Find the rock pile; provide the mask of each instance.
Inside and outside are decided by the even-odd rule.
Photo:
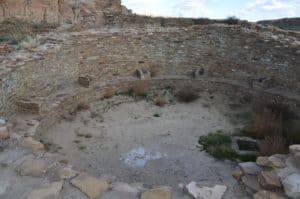
[[[288,197],[296,199],[300,197],[300,168],[299,159],[300,149],[300,145],[290,145],[290,154],[279,154],[273,155],[269,157],[258,157],[256,162],[252,162],[240,163],[239,166],[241,171],[238,171],[233,174],[233,177],[238,180],[240,184],[244,187],[247,192],[252,195],[254,199],[283,199]]]

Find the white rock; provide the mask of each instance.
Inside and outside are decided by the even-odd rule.
[[[6,123],[7,122],[3,119],[0,119],[0,126],[4,126]]]
[[[290,175],[284,179],[282,183],[283,183],[284,188],[286,195],[292,198],[299,198],[300,196],[300,174],[297,173],[293,173],[295,174]]]
[[[227,187],[222,185],[216,185],[213,187],[208,187],[202,186],[200,185],[195,182],[190,182],[186,187],[187,190],[190,195],[196,199],[222,199],[223,196],[227,189]]]
[[[300,145],[291,145],[289,148],[290,153],[293,154],[300,153]]]

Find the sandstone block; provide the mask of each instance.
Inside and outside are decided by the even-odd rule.
[[[142,194],[141,199],[172,199],[172,193],[171,188],[165,187],[160,187],[162,188],[158,188],[146,191]]]
[[[27,199],[60,199],[60,193],[62,189],[63,183],[61,180],[60,182],[56,182],[52,183],[49,185],[43,188],[37,189],[32,191],[27,197]]]
[[[279,178],[275,172],[269,171],[263,171],[258,178],[258,180],[260,184],[264,189],[271,190],[277,189],[281,188],[281,183]]]
[[[92,177],[89,176],[85,174],[80,174],[80,175],[71,181],[71,184],[79,189],[89,197],[89,198],[94,199],[100,197],[107,191],[110,189],[110,185],[105,181],[100,181],[99,179]]]
[[[5,126],[1,127],[0,128],[0,141],[3,140],[9,139],[10,137],[10,135],[9,128]]]
[[[50,167],[50,162],[46,161],[47,160],[29,158],[24,161],[17,170],[18,170],[20,175],[23,176],[41,177],[43,176]]]
[[[271,166],[271,162],[268,157],[262,156],[261,156],[257,158],[256,163],[257,165],[267,167]]]
[[[22,143],[22,146],[26,148],[30,149],[34,151],[43,151],[45,150],[45,146],[40,142],[36,140],[31,137],[28,137],[24,138],[24,139]]]
[[[227,187],[222,185],[216,185],[213,187],[209,187],[203,186],[198,183],[194,182],[190,182],[186,187],[186,188],[188,192],[192,197],[196,199],[200,198],[211,199],[222,199],[223,196],[227,189]]]
[[[256,175],[260,174],[260,173],[262,170],[263,169],[256,164],[257,163],[251,162],[246,162],[244,163],[240,163],[239,166],[242,171],[245,175]]]
[[[260,191],[253,195],[253,199],[287,199],[287,198],[277,193],[271,192],[269,191],[263,190],[261,191]]]

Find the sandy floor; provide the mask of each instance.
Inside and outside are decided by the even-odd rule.
[[[43,139],[47,142],[53,143],[50,150],[57,150],[61,153],[67,155],[70,162],[77,169],[99,176],[105,174],[115,175],[119,181],[131,182],[142,182],[151,186],[166,185],[177,187],[179,183],[187,183],[191,181],[205,181],[214,184],[226,184],[231,190],[231,194],[227,194],[228,198],[232,197],[232,191],[235,181],[231,176],[232,171],[236,168],[236,163],[217,161],[197,148],[198,137],[218,130],[230,132],[236,127],[223,114],[226,110],[225,106],[219,109],[215,104],[225,103],[224,99],[216,97],[208,102],[204,97],[190,104],[178,103],[160,108],[151,103],[144,100],[135,102],[132,98],[123,96],[116,96],[110,99],[92,104],[89,110],[79,113],[74,122],[62,121],[45,134]]]

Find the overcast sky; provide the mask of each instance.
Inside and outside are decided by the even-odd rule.
[[[241,19],[246,19],[250,21],[255,21],[265,19],[273,19],[287,17],[300,17],[300,0],[122,0],[122,4],[133,10],[134,13],[158,16],[190,17],[199,18],[197,17],[220,18],[226,18],[229,16],[235,16]]]

